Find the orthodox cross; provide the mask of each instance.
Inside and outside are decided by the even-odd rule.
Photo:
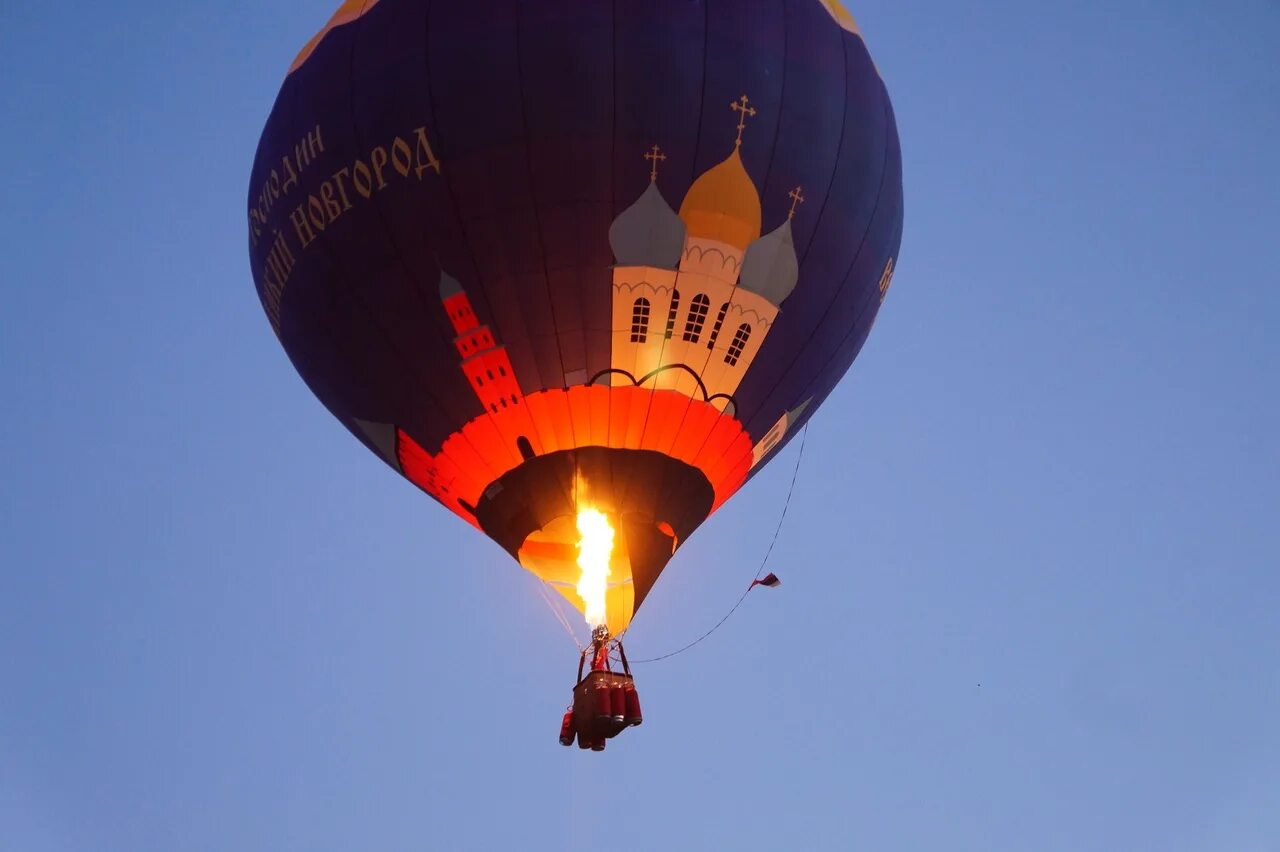
[[[806,200],[802,194],[802,188],[798,186],[787,194],[792,200],[791,208],[788,214],[788,219],[794,218],[797,205],[804,202]]]
[[[651,161],[651,167],[650,178],[651,182],[656,181],[657,173],[657,166],[659,161],[664,161],[668,158],[665,154],[661,153],[658,145],[654,144],[649,152],[643,155],[645,159]]]
[[[753,107],[748,106],[748,98],[744,93],[738,100],[730,104],[731,109],[739,113],[739,120],[737,126],[737,138],[734,146],[740,147],[742,143],[742,135],[745,128],[745,123],[748,116],[756,116],[757,110]]]

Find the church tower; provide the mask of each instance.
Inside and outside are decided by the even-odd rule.
[[[497,343],[490,328],[480,324],[468,297],[457,280],[442,271],[439,291],[444,308],[450,319],[456,334],[454,342],[462,359],[461,369],[486,411],[493,413],[521,404],[522,394],[505,347]]]

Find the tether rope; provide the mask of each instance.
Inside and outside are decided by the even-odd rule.
[[[656,657],[631,661],[632,665],[655,662],[671,658],[692,648],[707,638],[726,622],[739,607],[764,572],[780,534],[793,494],[806,441],[808,424],[806,423],[802,433],[800,446],[790,484],[781,514],[771,541],[752,581],[725,615],[712,627],[693,641],[676,650]]]

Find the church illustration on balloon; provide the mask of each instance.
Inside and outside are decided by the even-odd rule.
[[[789,191],[790,209],[781,224],[763,234],[761,198],[739,155],[748,121],[757,112],[745,94],[729,105],[737,116],[737,136],[727,157],[695,179],[676,212],[662,195],[655,180],[665,156],[656,144],[644,153],[651,181],[641,195],[612,222],[607,235],[613,252],[610,366],[578,385],[524,392],[504,346],[494,330],[480,320],[464,287],[446,272],[441,275],[438,297],[452,326],[460,369],[484,410],[431,453],[398,428],[359,421],[358,425],[383,456],[413,482],[471,524],[502,541],[496,530],[508,521],[487,516],[486,508],[526,464],[570,450],[577,471],[595,448],[657,452],[698,473],[710,487],[702,504],[682,514],[699,522],[730,497],[794,426],[810,401],[784,413],[760,440],[753,443],[738,419],[734,395],[800,275],[790,226],[804,200],[801,186]],[[504,544],[537,574],[537,541],[528,541],[530,522]],[[683,534],[676,526],[666,525],[672,549]]]
[[[656,183],[659,162],[665,158],[657,144],[644,156],[651,161],[650,183],[639,199],[616,218],[608,233],[616,261],[613,272],[612,370],[643,386],[673,390],[711,403],[734,415],[733,394],[759,350],[783,302],[797,285],[798,265],[790,223],[803,196],[800,186],[790,191],[791,209],[783,223],[761,237],[761,200],[741,160],[740,150],[747,119],[756,112],[745,95],[730,105],[738,113],[737,136],[730,156],[698,177],[688,191],[677,214],[667,203]]]

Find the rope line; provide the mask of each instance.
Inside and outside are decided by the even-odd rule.
[[[561,609],[552,598],[553,590],[549,590],[549,585],[540,578],[536,578],[539,591],[548,607],[577,647],[581,652],[584,647],[579,640]]]
[[[671,658],[688,650],[702,642],[723,625],[736,611],[764,572],[780,534],[793,494],[807,437],[808,422],[802,432],[800,446],[787,495],[773,536],[752,582],[728,611],[715,625],[693,641],[676,650],[656,657],[631,661],[632,665],[655,662]]]

